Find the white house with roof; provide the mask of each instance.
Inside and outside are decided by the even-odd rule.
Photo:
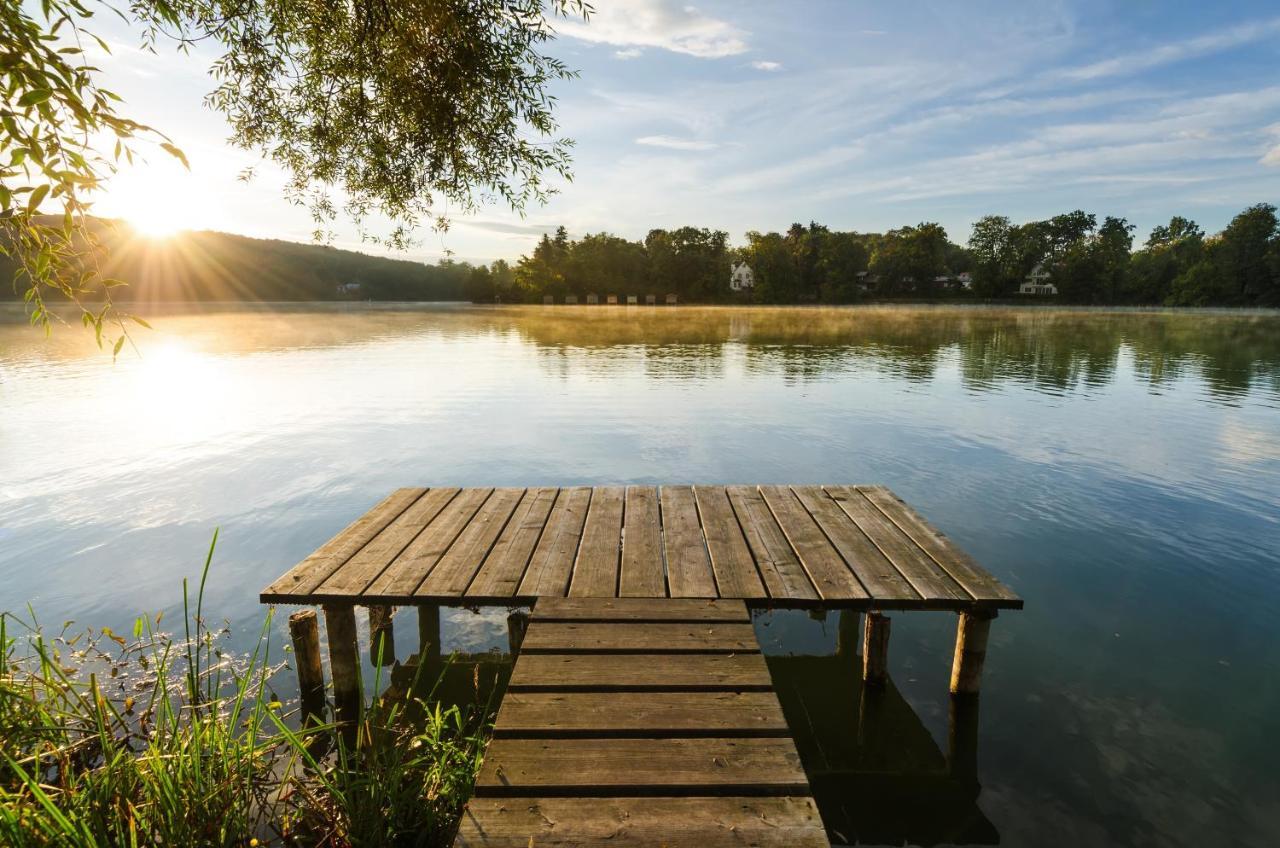
[[[754,285],[754,274],[752,268],[744,262],[734,261],[731,265],[731,273],[729,285],[732,291],[736,292],[753,289]]]
[[[1051,275],[1050,271],[1046,268],[1044,263],[1038,263],[1026,277],[1019,290],[1019,294],[1030,295],[1058,295],[1058,290],[1054,284],[1048,282]]]

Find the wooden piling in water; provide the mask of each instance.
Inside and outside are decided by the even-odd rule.
[[[387,605],[376,605],[368,608],[370,643],[369,650],[371,663],[376,666],[388,667],[395,664],[395,649],[393,623],[394,608]]]
[[[528,624],[529,618],[528,614],[522,610],[510,612],[507,618],[510,653],[514,656],[519,652]]]
[[[993,610],[974,610],[960,613],[958,624],[950,687],[951,694],[975,694],[979,692],[987,647],[991,620],[998,614]]]
[[[863,646],[863,678],[866,683],[877,684],[882,683],[887,675],[889,642],[891,626],[891,621],[886,615],[873,611],[868,613],[866,619]]]
[[[288,620],[298,678],[303,725],[324,722],[325,686],[321,661],[317,614],[312,608],[292,613]]]
[[[844,609],[839,612],[836,649],[837,656],[851,660],[857,657],[862,626],[860,611],[852,609]]]
[[[419,662],[425,662],[440,659],[442,655],[441,648],[441,630],[440,607],[434,603],[417,606],[419,637]]]
[[[357,636],[354,607],[350,605],[326,605],[324,609],[335,704],[335,717],[347,739],[353,741],[363,698],[361,688]]]

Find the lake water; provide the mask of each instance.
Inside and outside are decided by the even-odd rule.
[[[955,616],[938,613],[895,614],[890,660],[893,683],[878,711],[868,711],[853,672],[832,658],[837,619],[782,612],[756,619],[789,716],[813,725],[797,731],[808,769],[827,772],[822,813],[835,837],[870,842],[1273,846],[1280,842],[1280,316],[927,308],[804,309],[594,308],[332,308],[294,306],[153,312],[154,330],[133,333],[138,349],[114,363],[77,329],[60,329],[48,342],[12,314],[0,323],[0,610],[33,605],[47,623],[127,627],[136,612],[175,609],[183,577],[197,575],[215,527],[222,531],[205,608],[229,621],[237,645],[248,646],[262,621],[257,591],[396,486],[650,483],[882,483],[894,489],[1027,600],[995,621],[979,718],[977,785],[938,776],[948,744],[947,682]],[[457,611],[447,614],[445,647],[476,651],[505,646],[504,615]],[[399,616],[396,641],[413,639],[412,616]]]

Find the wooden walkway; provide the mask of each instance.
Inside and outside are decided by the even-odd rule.
[[[455,846],[520,848],[531,846],[767,846],[809,848],[829,844],[742,600],[542,599],[536,604],[498,717],[474,796],[465,810]]]
[[[551,488],[410,488],[398,490],[260,593],[262,602],[318,604],[528,603],[544,597],[727,598],[774,605],[841,607],[872,610],[945,609],[961,612],[1021,608],[1022,601],[887,489],[877,486],[635,486]]]

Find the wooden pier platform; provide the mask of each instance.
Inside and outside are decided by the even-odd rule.
[[[473,797],[463,814],[455,846],[521,848],[536,846],[789,846],[815,848],[829,844],[742,600],[542,599],[535,605]]]

